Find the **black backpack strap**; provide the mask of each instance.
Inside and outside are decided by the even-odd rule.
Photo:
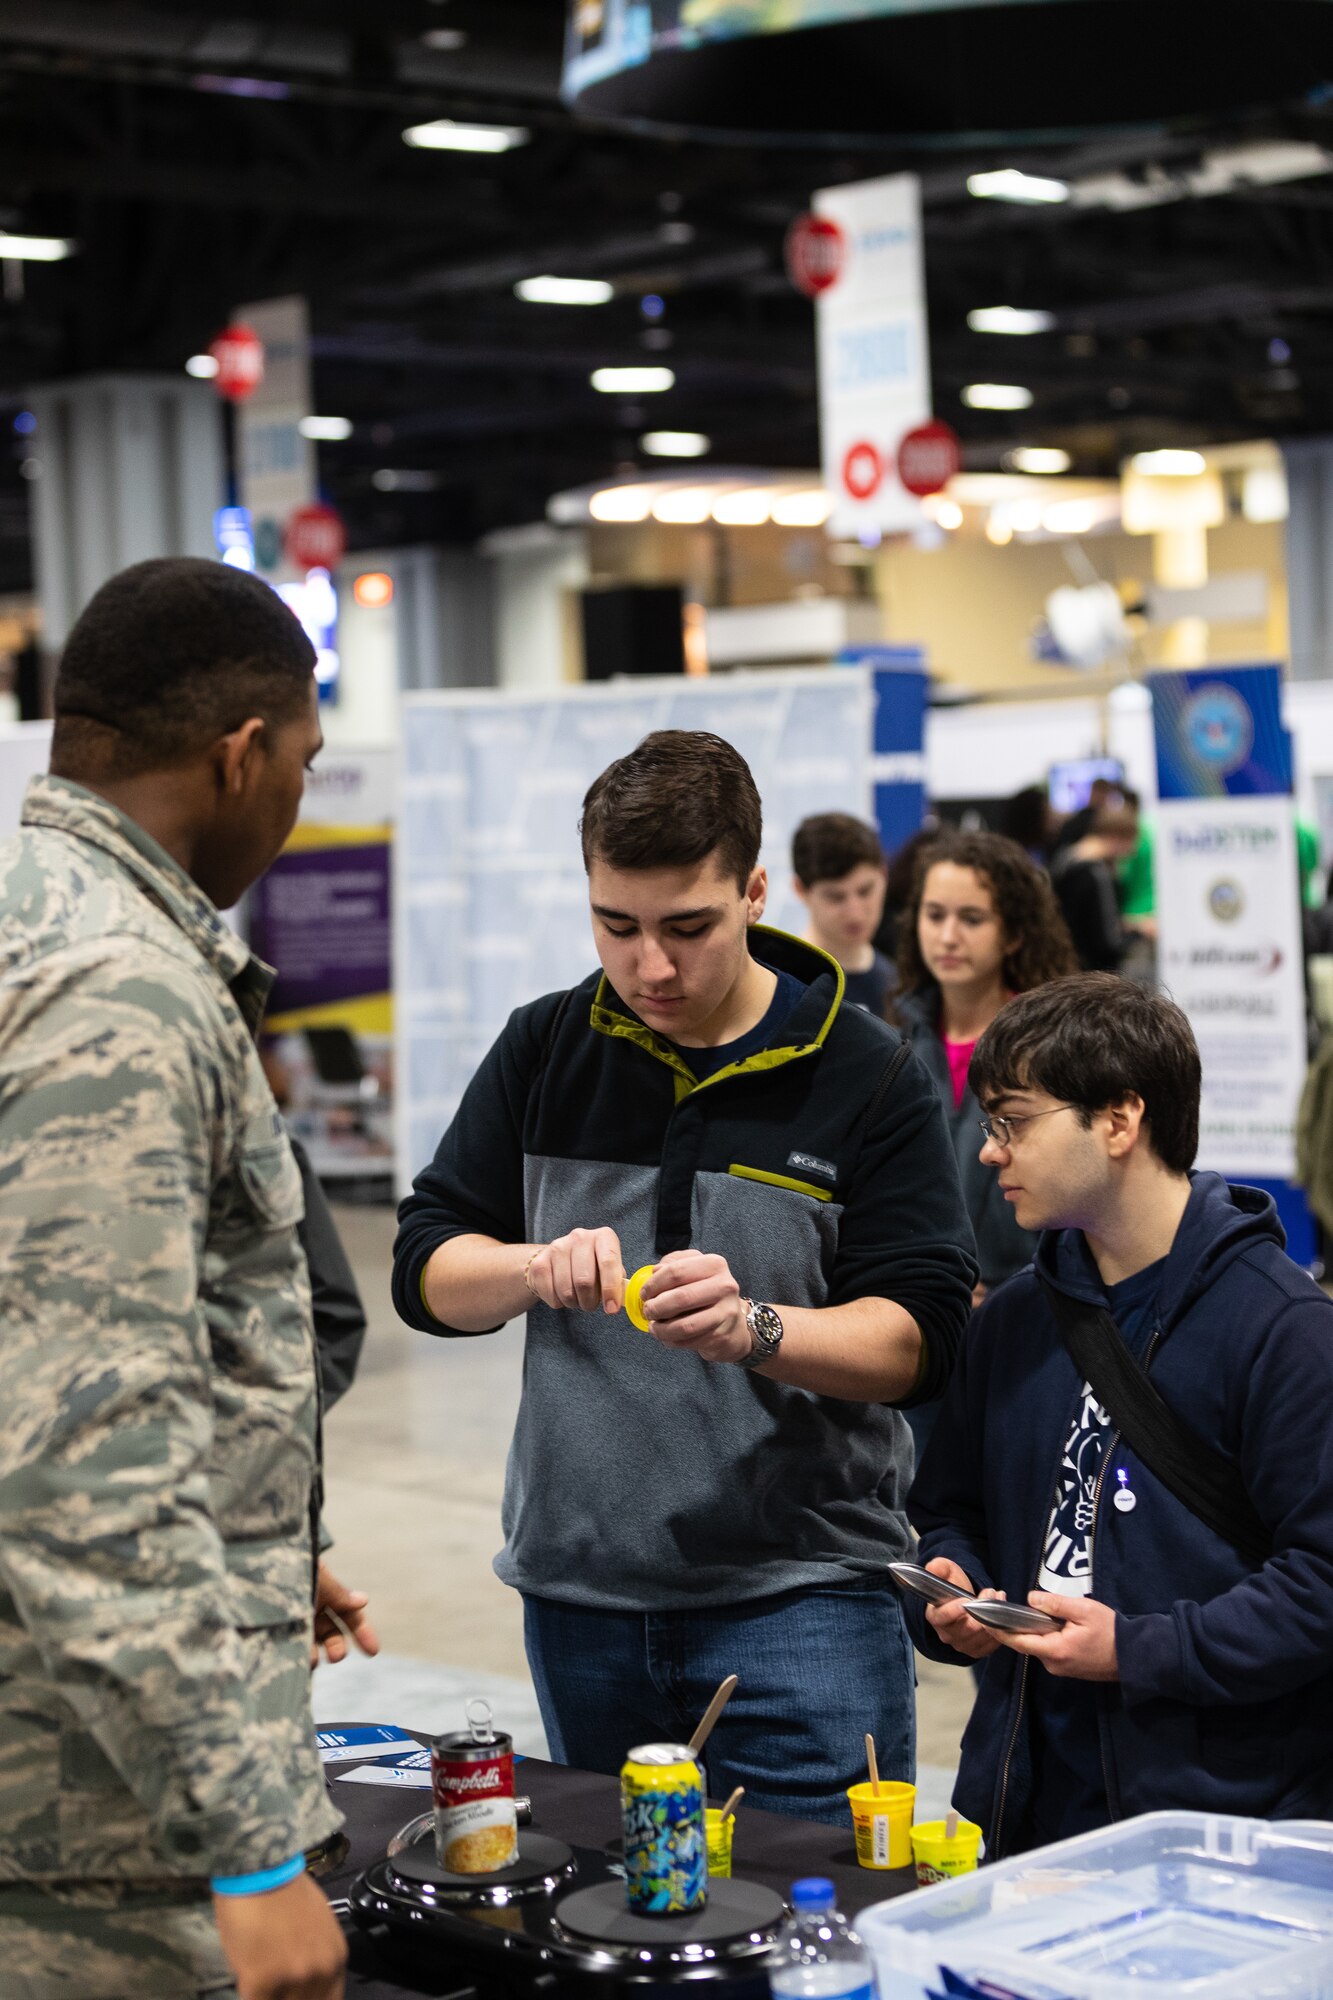
[[[1127,1347],[1112,1316],[1102,1308],[1075,1299],[1042,1278],[1041,1282],[1063,1344],[1077,1369],[1137,1457],[1186,1508],[1257,1567],[1273,1553],[1271,1535],[1242,1488],[1235,1464],[1200,1438],[1164,1400],[1146,1370]]]

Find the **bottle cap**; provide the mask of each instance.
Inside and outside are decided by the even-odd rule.
[[[814,1912],[833,1908],[836,1898],[835,1884],[830,1879],[817,1877],[801,1878],[793,1884],[790,1898],[793,1909]]]
[[[650,1326],[642,1305],[642,1288],[653,1275],[655,1265],[646,1265],[638,1270],[627,1280],[625,1292],[624,1309],[632,1324],[640,1330],[646,1332],[650,1331]]]

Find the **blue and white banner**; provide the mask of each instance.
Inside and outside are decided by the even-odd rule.
[[[1290,744],[1280,718],[1281,675],[1275,665],[1151,675],[1160,798],[1156,860],[1160,975],[1165,988],[1189,1016],[1202,1056],[1203,1084],[1198,1165],[1238,1178],[1282,1182],[1294,1173],[1294,1124],[1306,1067],[1305,1011]]]

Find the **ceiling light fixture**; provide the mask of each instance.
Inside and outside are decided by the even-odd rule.
[[[1191,477],[1200,475],[1207,469],[1205,457],[1195,450],[1165,448],[1136,453],[1130,460],[1130,467],[1134,472],[1151,477]]]
[[[706,434],[686,431],[661,430],[644,433],[639,440],[639,449],[649,456],[676,458],[696,458],[706,455],[711,447],[711,440]]]
[[[466,31],[458,28],[432,28],[423,32],[420,38],[422,45],[436,52],[450,52],[458,50],[466,45],[468,38]]]
[[[604,489],[593,494],[589,502],[589,514],[593,520],[605,523],[635,523],[645,521],[649,514],[652,494],[646,485],[626,485]]]
[[[527,128],[518,127],[460,123],[447,119],[439,119],[407,128],[402,133],[403,141],[413,148],[499,154],[526,143],[531,136]]]
[[[987,308],[974,309],[967,314],[967,325],[973,332],[1019,336],[1035,335],[1051,330],[1056,323],[1054,313],[1039,309],[1025,309],[1003,305]]]
[[[1031,204],[1049,204],[1062,203],[1070,199],[1071,190],[1068,183],[1054,178],[1031,175],[1017,169],[1007,168],[970,175],[967,179],[967,190],[973,197]]]
[[[1007,469],[1018,474],[1045,476],[1059,475],[1069,471],[1072,463],[1071,455],[1062,449],[1051,447],[1018,447],[1004,455],[1002,462]]]
[[[1091,532],[1103,517],[1101,510],[1095,501],[1084,499],[1059,501],[1043,510],[1041,517],[1041,526],[1048,534],[1076,536]]]
[[[213,355],[206,353],[198,353],[189,357],[184,364],[185,372],[192,377],[203,380],[213,379],[219,373],[219,362]]]
[[[712,519],[719,525],[731,527],[759,526],[768,521],[772,513],[773,495],[769,491],[758,488],[737,490],[719,495],[714,501],[711,508]]]
[[[675,376],[672,370],[663,366],[634,366],[614,367],[608,366],[593,370],[590,380],[592,388],[600,393],[634,395],[666,392],[674,386]]]
[[[309,415],[298,420],[298,430],[302,436],[312,441],[331,442],[345,441],[352,435],[353,427],[351,420],[340,416]]]
[[[0,259],[43,262],[60,261],[73,254],[77,246],[71,239],[37,236],[0,232]]]
[[[604,279],[564,278],[547,274],[519,280],[514,287],[515,296],[526,302],[574,306],[595,306],[610,302],[615,296],[615,287]]]
[[[931,494],[922,499],[922,509],[928,518],[945,530],[954,531],[962,526],[965,518],[963,508],[953,499],[941,494]]]
[[[960,398],[966,406],[977,409],[1004,411],[1025,410],[1033,403],[1033,392],[1025,386],[997,383],[974,383],[963,387]]]
[[[418,468],[383,468],[375,469],[371,476],[371,483],[378,492],[426,492],[436,490],[441,482],[436,472]]]
[[[810,528],[822,526],[832,513],[832,499],[821,487],[778,495],[772,507],[772,519],[776,525],[786,528]]]
[[[699,525],[708,519],[713,497],[708,487],[689,487],[663,490],[652,501],[651,512],[654,519],[664,525]]]

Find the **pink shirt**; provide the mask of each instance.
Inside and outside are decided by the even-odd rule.
[[[979,1036],[966,1041],[957,1041],[945,1036],[944,1042],[951,1078],[955,1109],[960,1109],[966,1090],[969,1067]]]

